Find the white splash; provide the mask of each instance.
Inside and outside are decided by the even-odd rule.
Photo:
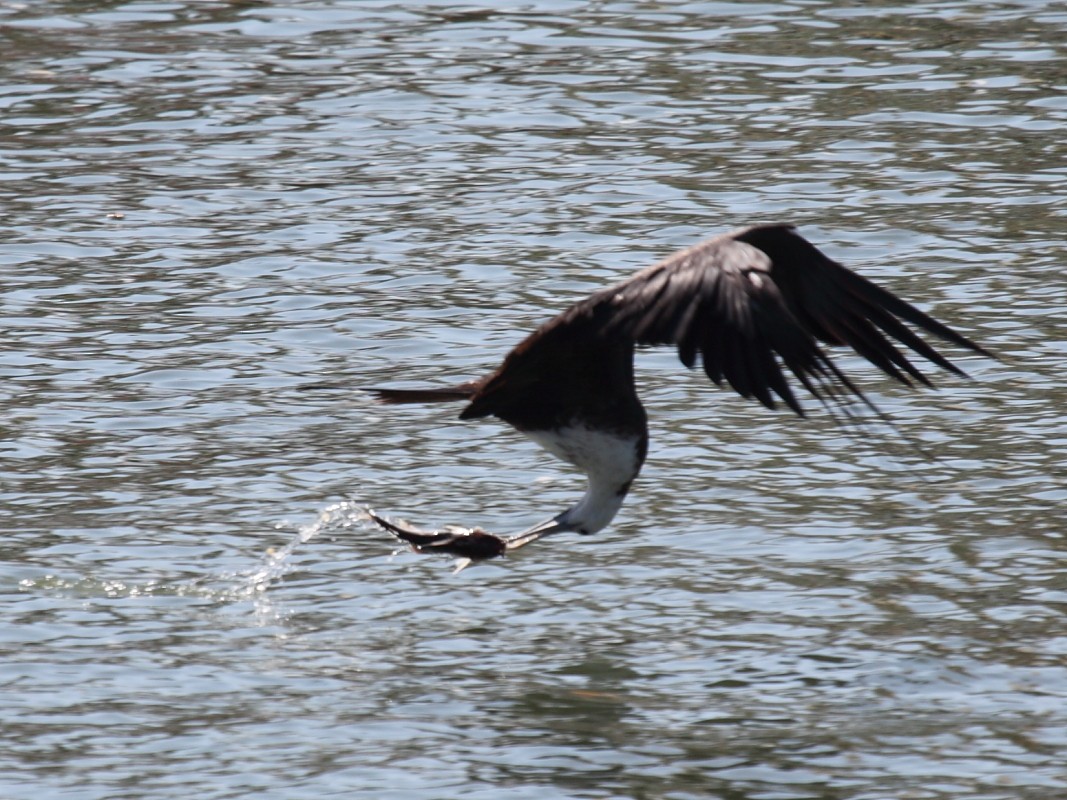
[[[323,531],[345,529],[371,522],[364,506],[354,501],[341,501],[325,507],[312,522],[298,527],[295,535],[283,547],[269,547],[259,565],[252,569],[230,574],[229,579],[237,579],[237,584],[225,593],[228,600],[249,600],[253,602],[257,619],[263,624],[282,619],[285,615],[276,611],[267,596],[267,590],[293,568],[288,561],[299,546],[312,540]],[[287,526],[283,523],[276,526],[280,528]]]
[[[67,578],[51,574],[20,580],[19,587],[22,592],[41,592],[79,597],[89,604],[99,597],[118,598],[144,598],[156,596],[189,597],[223,603],[249,601],[253,604],[257,623],[265,625],[281,621],[287,616],[287,612],[276,610],[267,595],[268,589],[293,568],[289,560],[299,546],[310,541],[324,531],[372,525],[363,505],[355,501],[341,501],[323,508],[311,522],[298,527],[294,536],[284,546],[268,548],[257,565],[245,570],[207,574],[192,580],[167,581],[155,579],[136,583],[87,575],[74,578]],[[291,526],[282,522],[277,526],[280,530]]]

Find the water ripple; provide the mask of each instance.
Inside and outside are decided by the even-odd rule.
[[[8,213],[0,254],[0,514],[4,527],[0,795],[96,798],[371,796],[405,798],[745,797],[1041,800],[1066,793],[1063,618],[1067,433],[1065,418],[1064,129],[1063,9],[1052,3],[847,4],[536,0],[515,7],[393,2],[41,2],[0,4],[0,193]],[[450,521],[510,534],[575,501],[581,481],[528,443],[493,423],[459,423],[453,409],[377,408],[354,389],[387,381],[444,381],[481,374],[532,327],[574,299],[703,236],[746,221],[789,219],[828,251],[989,345],[1001,360],[964,359],[971,381],[942,378],[938,392],[905,395],[872,378],[855,357],[842,359],[903,431],[939,457],[931,462],[814,419],[802,424],[758,411],[679,370],[673,353],[642,353],[638,368],[654,431],[649,462],[617,524],[598,536],[561,539],[451,577],[448,560],[416,557],[365,524],[362,502],[431,525]],[[334,382],[353,391],[308,392],[313,382]]]

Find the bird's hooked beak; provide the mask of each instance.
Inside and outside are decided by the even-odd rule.
[[[564,512],[553,518],[545,521],[510,537],[505,540],[505,552],[513,551],[553,533],[566,532],[574,529],[564,521],[568,512]]]

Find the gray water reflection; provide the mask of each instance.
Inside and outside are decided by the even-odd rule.
[[[1067,12],[1054,3],[746,3],[535,0],[522,4],[427,2],[0,2],[0,185],[6,232],[0,244],[0,517],[5,626],[0,626],[0,798],[270,797],[485,798],[1041,798],[1067,795],[1067,584],[1063,570],[1067,456],[1064,237]],[[430,524],[455,520],[511,532],[574,500],[581,487],[573,475],[498,425],[459,423],[448,409],[376,409],[359,396],[301,391],[308,381],[428,381],[480,374],[529,328],[576,297],[701,237],[746,221],[789,219],[827,250],[982,340],[1002,361],[964,360],[974,381],[942,380],[939,393],[901,394],[846,357],[904,431],[938,454],[937,462],[844,435],[823,419],[799,425],[709,389],[665,352],[642,356],[642,383],[655,434],[649,465],[613,529],[450,577],[447,563],[405,554],[359,522],[359,502]]]

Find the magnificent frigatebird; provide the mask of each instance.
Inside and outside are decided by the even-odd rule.
[[[900,320],[968,350],[990,356],[983,348],[899,298],[827,257],[788,225],[774,224],[740,228],[690,247],[572,305],[517,344],[495,371],[480,379],[441,388],[411,389],[370,388],[382,404],[466,401],[461,420],[495,416],[527,435],[551,454],[581,469],[588,477],[587,492],[577,504],[554,517],[510,538],[501,538],[476,528],[427,532],[371,514],[378,523],[423,552],[446,552],[474,560],[500,555],[548,535],[569,530],[589,535],[607,526],[616,515],[644,461],[648,442],[647,416],[634,388],[633,357],[637,345],[674,345],[684,366],[692,368],[700,361],[707,376],[717,385],[727,382],[737,393],[773,409],[779,400],[799,416],[806,415],[783,369],[828,409],[847,409],[855,400],[874,407],[818,344],[848,345],[889,376],[910,387],[931,384],[892,340],[945,370],[964,374]]]

